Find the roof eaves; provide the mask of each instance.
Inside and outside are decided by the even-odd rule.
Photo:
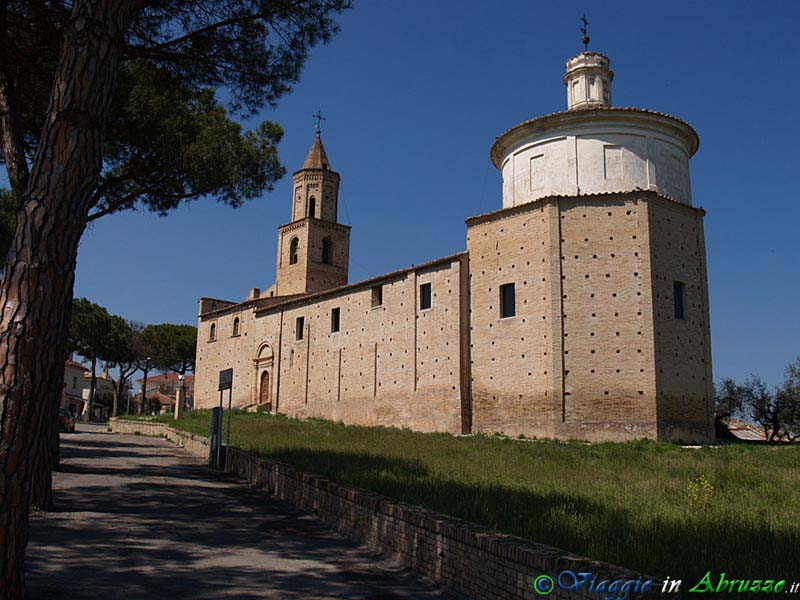
[[[256,308],[256,313],[263,312],[278,308],[283,308],[287,306],[315,300],[322,297],[331,296],[344,292],[353,290],[362,287],[366,287],[374,285],[378,282],[396,278],[408,273],[429,268],[441,264],[455,261],[468,253],[460,252],[423,263],[404,268],[377,276],[372,278],[319,292],[305,295],[299,298],[293,298],[286,301],[270,305],[263,308]]]
[[[632,194],[642,194],[670,202],[684,208],[699,212],[705,216],[706,212],[702,207],[696,207],[679,201],[671,197],[652,190],[628,190],[626,191],[613,191],[574,195],[552,195],[539,198],[535,200],[510,207],[505,207],[497,210],[467,218],[465,222],[468,227],[492,221],[496,218],[522,213],[532,209],[545,202],[566,199],[600,199],[615,196],[626,196]]]

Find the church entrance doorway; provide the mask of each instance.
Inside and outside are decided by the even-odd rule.
[[[270,392],[270,378],[269,371],[263,371],[260,378],[260,390],[258,403],[267,411],[271,411]]]

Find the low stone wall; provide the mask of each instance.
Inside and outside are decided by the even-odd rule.
[[[184,448],[190,453],[200,458],[207,460],[209,456],[209,443],[208,438],[174,429],[165,423],[143,421],[123,420],[113,418],[109,420],[109,425],[112,432],[130,434],[139,433],[146,436],[157,437],[163,437]]]
[[[647,577],[631,571],[564,552],[552,547],[497,533],[480,526],[417,507],[393,501],[385,497],[297,470],[289,465],[258,456],[237,448],[231,448],[228,469],[250,483],[318,518],[345,536],[381,553],[389,555],[431,579],[456,596],[476,600],[531,600],[543,598],[534,589],[534,581],[541,573],[556,578],[563,571],[594,574],[598,586],[601,581],[632,580],[647,581]],[[208,439],[177,431],[163,424],[129,421],[111,421],[111,431],[168,437],[197,456],[208,458]],[[564,590],[557,587],[546,597],[559,599],[576,598],[599,600],[610,596],[623,597],[624,593],[588,591],[588,580],[581,590]],[[653,579],[650,590],[660,590],[661,581]],[[631,584],[629,598],[639,598]],[[680,598],[673,593],[671,600]]]

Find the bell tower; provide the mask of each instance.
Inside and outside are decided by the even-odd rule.
[[[279,228],[276,295],[288,295],[318,292],[347,284],[348,278],[350,227],[338,223],[338,198],[340,175],[331,169],[330,162],[321,139],[321,133],[318,126],[316,135],[302,168],[293,174],[292,221]]]

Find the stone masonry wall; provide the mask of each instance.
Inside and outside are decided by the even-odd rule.
[[[597,576],[597,580],[638,579],[641,575],[626,569],[574,555],[552,547],[497,533],[480,526],[417,507],[395,502],[385,497],[297,470],[287,465],[232,447],[228,468],[249,483],[298,508],[315,516],[345,536],[397,560],[434,581],[458,597],[475,600],[534,600],[542,597],[533,589],[533,582],[541,573],[555,577],[562,571],[591,572]],[[165,435],[179,443],[187,441],[187,434],[176,432],[164,424],[111,420],[112,431],[124,433],[138,431],[151,435]],[[546,597],[558,599],[596,599],[601,595],[586,591],[574,592],[557,588]],[[208,457],[207,449],[200,448],[202,458]],[[660,581],[654,580],[653,588],[660,589]],[[186,449],[196,454],[197,446]]]

